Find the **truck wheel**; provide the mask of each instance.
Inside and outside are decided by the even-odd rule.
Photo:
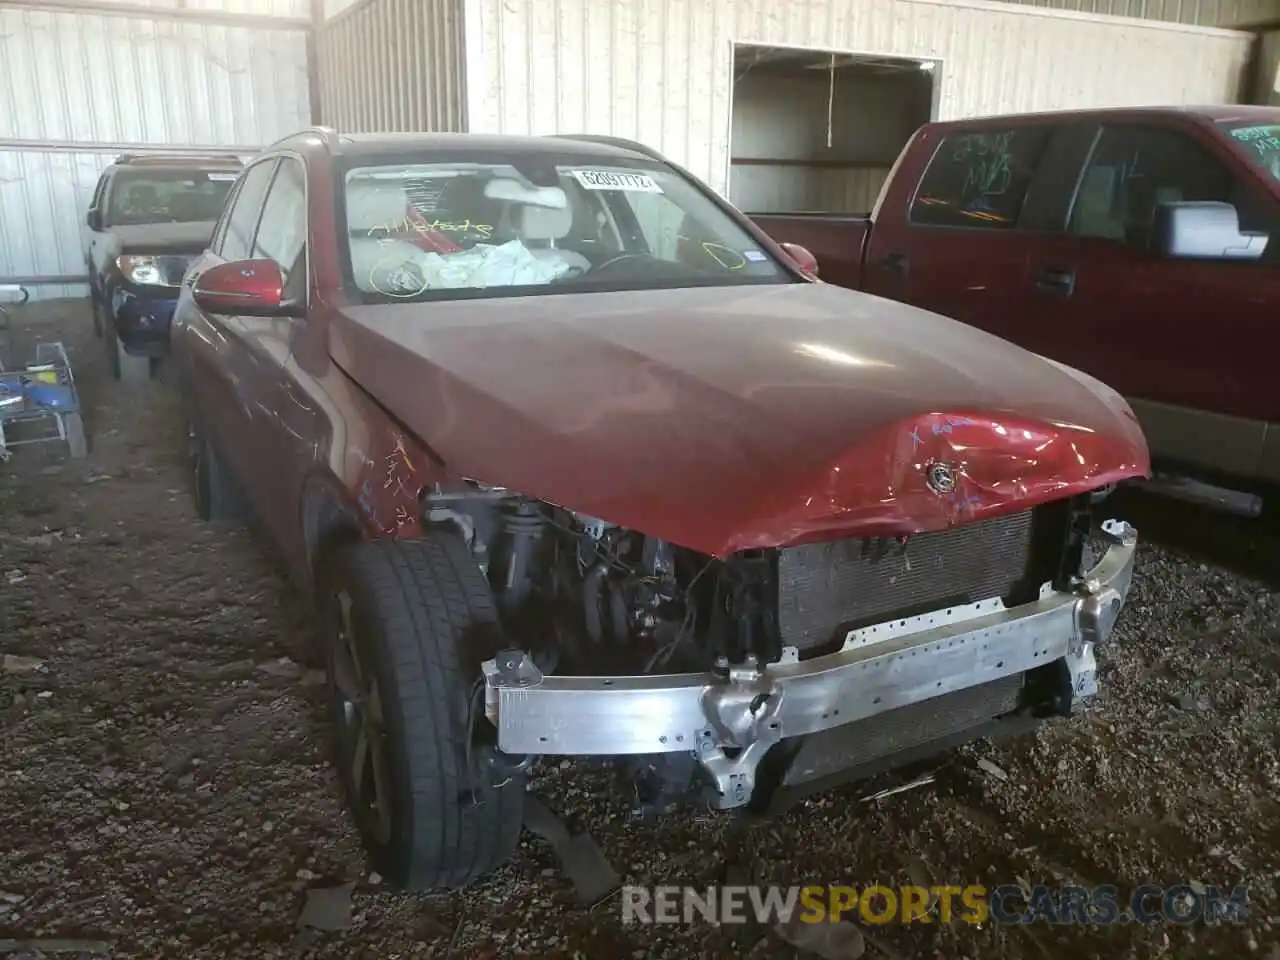
[[[372,863],[391,885],[406,892],[460,887],[502,865],[515,851],[522,827],[524,777],[517,775],[496,787],[473,746],[471,722],[484,707],[475,694],[481,663],[503,646],[501,628],[490,588],[463,542],[453,535],[435,535],[423,540],[364,542],[338,549],[320,561],[318,598],[329,663],[330,701],[334,755],[349,804]]]
[[[192,426],[189,431],[194,482],[193,494],[199,519],[206,522],[218,522],[239,521],[245,517],[247,510],[235,480],[223,459],[209,438],[197,426]]]

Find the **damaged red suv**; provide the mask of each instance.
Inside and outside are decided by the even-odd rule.
[[[1113,484],[1149,473],[1147,444],[1126,402],[1100,382],[956,321],[820,282],[702,182],[639,144],[599,137],[498,137],[432,134],[349,136],[318,128],[270,146],[242,172],[207,251],[189,269],[173,326],[173,350],[193,439],[198,511],[206,521],[257,515],[315,597],[331,688],[334,757],[375,868],[399,888],[457,887],[508,859],[526,818],[528,773],[543,757],[614,757],[642,811],[661,812],[686,801],[730,810],[778,808],[811,791],[971,739],[1077,709],[1096,692],[1095,649],[1107,641],[1130,585],[1137,536],[1125,523],[1100,519],[1097,504]]]

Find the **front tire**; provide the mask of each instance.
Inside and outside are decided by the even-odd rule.
[[[199,519],[209,523],[237,522],[245,518],[247,511],[238,487],[224,460],[211,441],[198,427],[193,425],[189,429],[189,439],[193,476],[193,497]]]
[[[113,378],[127,385],[133,386],[150,381],[152,372],[152,358],[135,356],[128,353],[119,338],[113,322],[109,316],[104,322],[104,336],[108,357],[108,365]]]
[[[434,534],[425,540],[364,542],[340,548],[321,561],[319,600],[329,658],[330,700],[334,756],[350,807],[373,866],[395,888],[407,891],[457,889],[497,868],[514,854],[522,827],[524,777],[516,774],[497,787],[473,740],[473,730],[485,727],[482,701],[473,699],[482,662],[502,648],[502,633],[490,588],[463,542],[453,535]]]

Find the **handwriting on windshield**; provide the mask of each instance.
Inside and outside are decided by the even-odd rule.
[[[412,218],[405,216],[396,220],[374,226],[367,231],[367,236],[391,236],[399,234],[414,233],[425,235],[435,232],[466,234],[476,234],[478,239],[483,240],[491,239],[495,230],[493,225],[473,221],[466,219],[460,221],[435,219],[431,220]]]
[[[376,260],[369,270],[368,279],[368,286],[376,292],[389,297],[400,298],[412,298],[424,293],[430,288],[430,279],[420,265],[410,260],[404,260],[397,253]]]
[[[724,269],[732,271],[744,268],[747,262],[746,258],[739,252],[722,244],[706,241],[701,244],[703,250]]]

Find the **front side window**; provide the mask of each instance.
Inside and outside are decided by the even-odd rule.
[[[111,185],[106,219],[110,225],[135,225],[178,222],[212,222],[218,219],[226,198],[237,177],[234,171],[218,170],[124,169],[117,172]]]
[[[1014,128],[956,132],[943,137],[925,172],[910,211],[911,223],[922,225],[1001,229],[1015,227],[1037,165],[1054,128],[1035,125]]]
[[[759,247],[752,236],[699,189],[660,163],[593,156],[535,156],[358,165],[347,170],[340,181],[346,233],[345,252],[355,293],[366,301],[479,297],[696,286],[795,282],[795,276]]]
[[[1104,127],[1087,166],[1069,219],[1069,232],[1075,235],[1111,239],[1145,249],[1149,244],[1155,210],[1161,204],[1188,201],[1215,201],[1235,204],[1243,229],[1249,229],[1260,222],[1260,208],[1248,187],[1240,183],[1222,163],[1187,135],[1165,127],[1117,126]]]
[[[96,185],[90,204],[90,209],[97,209],[101,206],[109,176],[103,174]]]
[[[234,204],[229,212],[220,252],[223,259],[230,261],[247,259],[251,256],[252,242],[262,208],[264,198],[271,181],[276,164],[276,159],[268,159],[252,165],[242,174],[243,182],[238,190]]]
[[[294,268],[305,247],[307,226],[304,174],[301,164],[294,159],[283,159],[267,195],[253,247],[252,257],[270,259],[276,262],[287,277]]]

